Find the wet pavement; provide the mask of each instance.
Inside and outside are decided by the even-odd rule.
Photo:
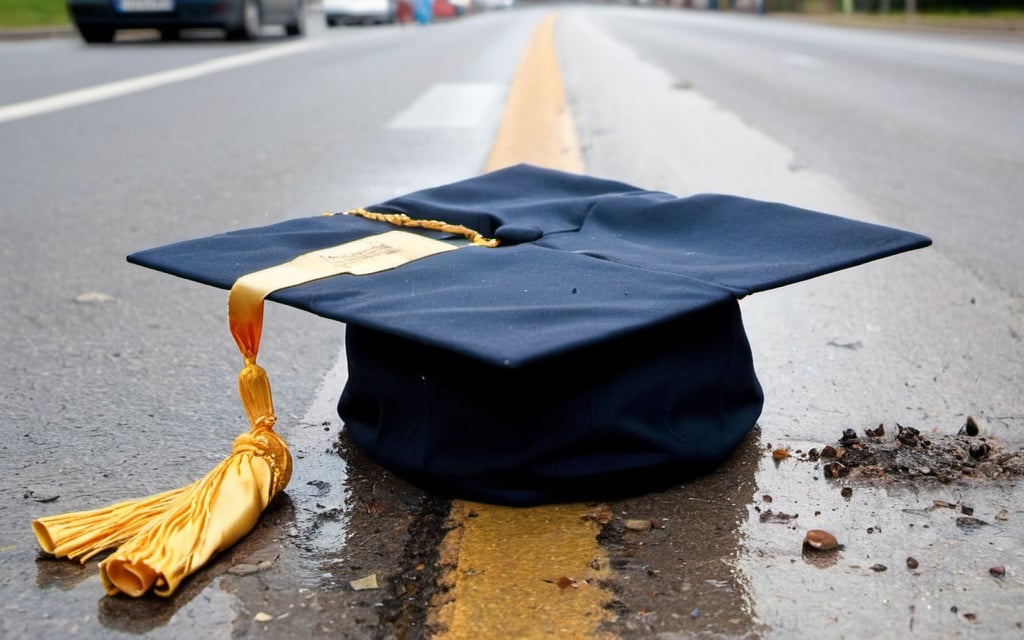
[[[1024,508],[1014,453],[1024,446],[1020,380],[1024,380],[1022,304],[950,263],[933,249],[745,300],[742,305],[767,403],[757,427],[726,465],[707,476],[657,494],[609,503],[598,540],[605,551],[614,618],[601,631],[624,638],[880,636],[1003,638],[1024,636]],[[35,373],[27,393],[96,397],[95,415],[51,416],[38,432],[14,434],[26,442],[3,445],[12,460],[4,503],[0,637],[261,637],[424,638],[432,634],[429,607],[446,596],[438,580],[446,565],[437,548],[448,527],[448,501],[427,495],[374,466],[346,441],[333,406],[345,375],[343,358],[334,362],[329,384],[310,399],[297,390],[309,380],[281,384],[280,397],[310,410],[281,422],[298,461],[291,485],[249,535],[192,578],[170,599],[103,598],[96,567],[46,559],[34,548],[23,513],[38,515],[98,502],[112,485],[134,493],[160,491],[199,474],[220,451],[162,460],[162,473],[135,479],[123,469],[95,469],[63,446],[60,428],[79,430],[81,450],[112,446],[118,430],[158,421],[127,414],[102,380],[105,367],[128,366],[98,337],[95,350],[86,352],[92,383]],[[788,156],[759,155],[756,141],[741,145],[762,162],[755,180],[730,182],[732,190],[869,216],[806,172],[787,168]],[[187,405],[191,393],[229,399],[233,370],[200,360],[175,371],[192,379],[153,401],[154,410]],[[642,179],[591,147],[592,171],[658,187]],[[219,292],[194,305],[215,310],[204,323],[218,345],[225,340]],[[831,532],[841,547],[824,552],[806,550],[802,541],[811,528]],[[82,312],[101,338],[111,319],[92,307]],[[39,468],[76,480],[40,482]],[[331,368],[321,353],[288,353]],[[978,435],[958,435],[970,416],[978,426]],[[206,344],[197,339],[180,350],[202,354]],[[230,442],[231,424],[210,441]],[[272,373],[293,366],[284,359],[267,367]],[[297,332],[312,326],[282,315]],[[581,517],[593,517],[594,505],[580,505]],[[160,377],[163,371],[139,371],[138,377]],[[929,448],[942,454],[907,457]],[[829,445],[842,457],[821,456]],[[139,464],[157,466],[141,451]],[[642,125],[657,127],[656,112]]]

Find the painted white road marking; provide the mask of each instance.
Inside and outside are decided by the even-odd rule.
[[[441,83],[433,86],[387,124],[388,128],[397,129],[474,129],[486,123],[489,112],[501,104],[503,89],[500,83]]]
[[[71,91],[0,107],[0,123],[31,117],[115,98],[167,85],[292,55],[323,46],[326,41],[305,40],[300,42],[275,46],[224,57],[170,70]]]

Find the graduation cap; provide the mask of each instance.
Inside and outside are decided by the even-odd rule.
[[[725,460],[755,423],[764,402],[736,301],[745,296],[931,244],[925,236],[783,205],[724,195],[673,196],[603,179],[520,165],[451,184],[419,191],[343,215],[309,217],[187,241],[134,253],[128,261],[228,290],[232,329],[249,369],[256,366],[263,297],[348,324],[345,339],[350,374],[337,408],[352,439],[378,463],[420,486],[449,495],[516,505],[636,494],[701,473]],[[263,408],[249,411],[255,433],[260,420],[273,424],[268,386]]]

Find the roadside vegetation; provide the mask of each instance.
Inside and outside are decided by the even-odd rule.
[[[64,0],[0,0],[0,28],[27,28],[65,25],[70,22],[66,10]]]

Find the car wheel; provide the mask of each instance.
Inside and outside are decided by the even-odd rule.
[[[254,40],[258,38],[261,24],[262,23],[260,6],[257,0],[243,0],[241,9],[242,13],[240,26],[230,29],[227,34],[228,38],[234,40]]]
[[[78,25],[78,29],[84,41],[88,43],[109,43],[113,41],[115,33],[115,29],[109,27],[93,26],[88,26]]]
[[[174,41],[180,39],[180,29],[173,27],[166,27],[160,29],[160,34],[161,40],[166,41]]]
[[[326,19],[326,23],[327,27],[333,27],[337,26],[337,21],[335,18],[331,17],[327,17]]]
[[[297,4],[293,18],[293,20],[285,25],[285,31],[288,36],[302,36],[306,30],[306,10],[305,3],[300,0]]]

